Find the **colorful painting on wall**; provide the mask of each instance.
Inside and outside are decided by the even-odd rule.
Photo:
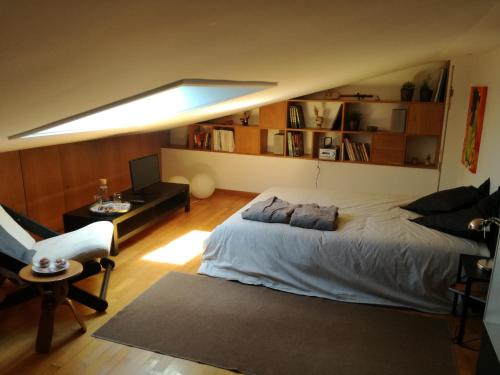
[[[469,171],[476,174],[480,146],[483,123],[486,102],[487,92],[487,87],[481,86],[474,86],[476,87],[471,87],[468,112],[465,135],[462,154],[462,162]]]

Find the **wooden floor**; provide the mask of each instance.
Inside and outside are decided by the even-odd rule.
[[[109,307],[106,313],[100,314],[78,304],[77,307],[84,318],[88,327],[87,333],[82,334],[70,311],[61,305],[56,312],[56,320],[52,351],[48,354],[37,354],[34,350],[34,341],[36,336],[39,312],[39,298],[0,313],[0,374],[7,374],[173,374],[213,375],[230,374],[231,372],[200,364],[121,345],[91,337],[92,333],[154,283],[171,270],[195,274],[200,262],[200,255],[183,265],[167,264],[140,259],[145,255],[194,230],[210,231],[250,200],[252,196],[246,193],[222,192],[218,191],[209,199],[192,202],[191,212],[186,214],[182,211],[170,219],[156,226],[124,244],[119,255],[115,259],[117,266],[112,274],[108,295]],[[455,346],[455,350],[460,375],[472,375],[474,371],[477,352]],[[98,294],[101,279],[98,275],[80,282],[80,286]],[[0,289],[0,293],[6,293],[14,287],[8,282]],[[456,323],[454,317],[449,317],[451,327]],[[477,349],[478,341],[469,344]],[[4,297],[0,294],[0,300]]]

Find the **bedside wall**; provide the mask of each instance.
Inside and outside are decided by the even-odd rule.
[[[318,162],[296,158],[257,156],[163,148],[161,153],[162,157],[162,175],[165,181],[171,176],[180,175],[190,179],[196,174],[204,172],[212,176],[215,180],[217,188],[253,192],[261,192],[269,187],[282,186],[315,188]],[[439,170],[371,165],[319,161],[320,173],[318,180],[318,187],[363,192],[420,195],[426,194],[436,191]]]

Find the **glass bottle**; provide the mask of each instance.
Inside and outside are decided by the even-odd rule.
[[[109,196],[107,183],[107,179],[106,178],[102,178],[100,179],[99,180],[99,185],[98,192],[101,197],[101,199],[104,203],[105,202],[109,201]]]

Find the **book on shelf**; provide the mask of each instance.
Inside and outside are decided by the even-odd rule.
[[[436,103],[443,102],[445,98],[446,92],[447,71],[448,72],[447,68],[443,67],[440,71],[440,75],[435,89],[433,101]]]
[[[339,107],[339,108],[335,117],[335,118],[332,123],[331,130],[339,130],[341,129],[342,119],[343,104],[342,103]]]
[[[211,136],[210,132],[207,131],[203,129],[198,129],[194,131],[193,136],[193,148],[198,149],[210,149],[211,147]]]
[[[370,161],[369,146],[369,144],[365,143],[362,144],[362,149],[365,157],[365,161],[368,162]]]
[[[303,134],[301,133],[295,132],[288,132],[287,135],[288,150],[288,154],[289,156],[298,157],[303,155],[304,153],[303,138]]]
[[[291,128],[304,128],[305,126],[305,122],[303,113],[302,106],[294,104],[290,104],[288,107],[288,127]]]
[[[234,134],[233,130],[213,129],[214,147],[214,151],[234,152]]]
[[[344,138],[343,142],[341,145],[341,160],[343,160],[369,162],[370,158],[369,147],[369,143],[356,142],[352,142],[349,138]]]

